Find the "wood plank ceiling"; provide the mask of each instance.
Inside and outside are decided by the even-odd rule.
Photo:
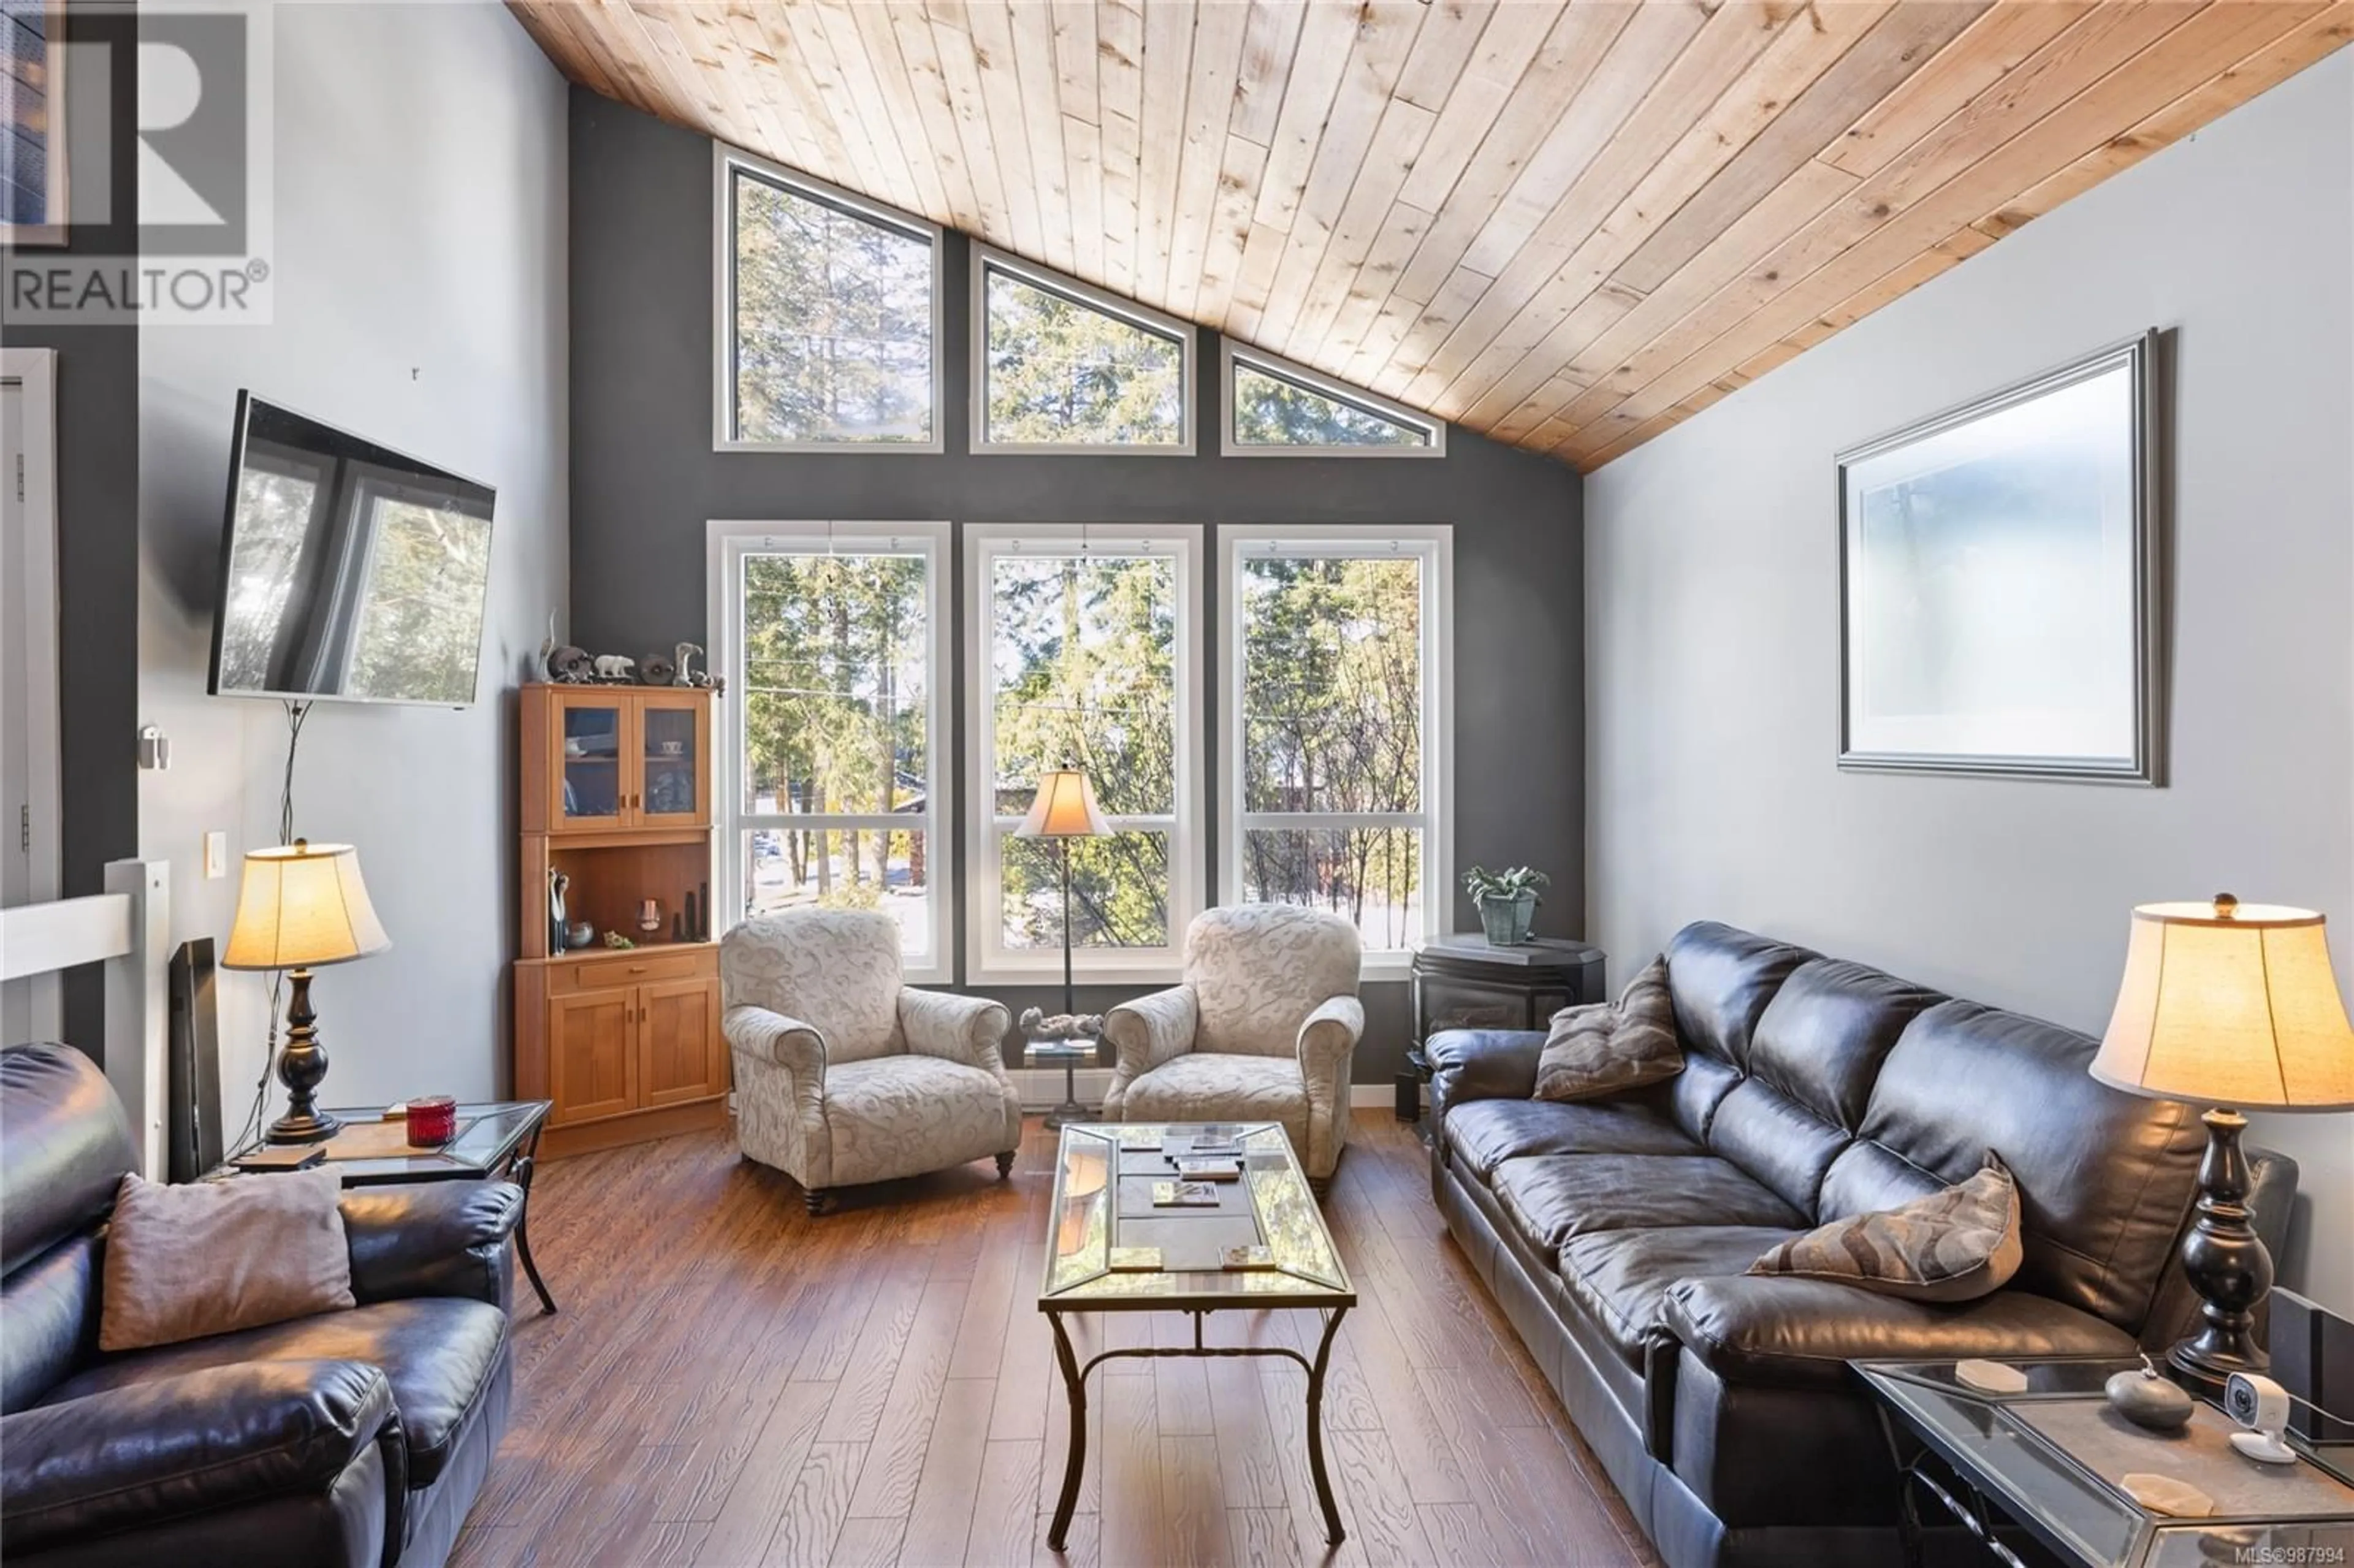
[[[2352,0],[509,0],[559,69],[592,90],[1473,429],[1590,469],[1646,440],[2103,179],[2299,70],[2354,37]]]

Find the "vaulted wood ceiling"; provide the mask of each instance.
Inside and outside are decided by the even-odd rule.
[[[2354,37],[2351,0],[509,0],[564,72],[590,89],[1490,435],[1592,468],[1638,445],[2103,179],[2283,79]]]

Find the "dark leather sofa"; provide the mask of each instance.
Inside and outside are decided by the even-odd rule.
[[[522,1192],[507,1182],[445,1182],[352,1191],[342,1199],[356,1308],[141,1351],[104,1355],[96,1349],[106,1221],[122,1175],[136,1161],[130,1125],[109,1084],[89,1060],[65,1045],[26,1045],[0,1051],[0,1556],[13,1568],[265,1568],[270,1565],[432,1568],[446,1559],[504,1426],[511,1391],[509,1237],[521,1208]]]
[[[1872,969],[1709,922],[1679,932],[1667,953],[1684,1072],[1648,1091],[1576,1105],[1532,1100],[1542,1033],[1458,1031],[1433,1037],[1433,1191],[1453,1233],[1670,1568],[1842,1568],[1898,1563],[1898,1480],[1873,1407],[1845,1363],[1859,1358],[2128,1354],[2185,1333],[2198,1305],[2170,1262],[2191,1202],[2204,1135],[2190,1107],[2116,1093],[2085,1072],[2097,1043],[2073,1031],[1933,992]],[[1911,1303],[1836,1283],[1744,1274],[1770,1245],[1829,1219],[1896,1204],[1971,1174],[1992,1148],[2021,1188],[2025,1262],[2008,1287],[1958,1307]],[[2255,1151],[2257,1224],[2277,1247],[2296,1179],[2294,1161]]]

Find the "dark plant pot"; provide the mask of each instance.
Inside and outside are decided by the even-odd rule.
[[[1487,941],[1491,946],[1507,947],[1525,944],[1530,938],[1537,898],[1535,892],[1524,892],[1511,897],[1484,896],[1479,900],[1479,908]]]

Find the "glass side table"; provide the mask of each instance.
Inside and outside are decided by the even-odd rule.
[[[2005,1361],[2027,1375],[2029,1387],[2017,1394],[1987,1393],[1962,1383],[1952,1361],[1850,1362],[1876,1400],[1903,1489],[1899,1524],[1907,1564],[1923,1562],[1924,1508],[1947,1516],[1978,1539],[1989,1562],[2015,1568],[2215,1568],[2232,1564],[2345,1565],[2354,1557],[2354,1489],[2309,1461],[2275,1469],[2244,1461],[2224,1441],[2234,1425],[2211,1404],[2200,1404],[2183,1433],[2160,1437],[2131,1426],[2106,1412],[2100,1390],[2110,1373],[2139,1365],[2136,1361],[2060,1358]],[[2137,1505],[2123,1488],[2123,1477],[2137,1472],[2172,1476],[2207,1491],[2216,1508],[2209,1517],[2158,1515]]]
[[[449,1141],[430,1149],[408,1146],[404,1119],[386,1119],[384,1107],[336,1107],[331,1113],[342,1121],[340,1131],[322,1144],[325,1161],[337,1169],[346,1188],[449,1180],[504,1179],[523,1189],[524,1202],[514,1234],[517,1256],[545,1313],[552,1315],[558,1309],[533,1256],[528,1232],[529,1202],[540,1136],[552,1106],[548,1100],[464,1103],[456,1107],[456,1131]],[[210,1181],[236,1175],[233,1160],[260,1144],[242,1147],[203,1178]]]
[[[1098,1053],[1098,1041],[1093,1037],[1036,1039],[1024,1044],[1024,1064],[1031,1067],[1060,1065],[1065,1071],[1066,1090],[1064,1102],[1045,1116],[1043,1125],[1053,1130],[1076,1122],[1091,1122],[1099,1118],[1097,1112],[1077,1101],[1076,1094],[1076,1071],[1080,1065],[1095,1065]]]

